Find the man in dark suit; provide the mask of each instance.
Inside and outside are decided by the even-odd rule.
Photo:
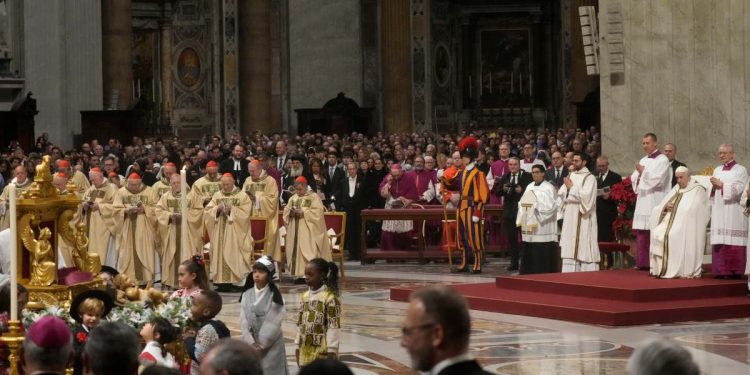
[[[490,373],[483,370],[476,360],[468,356],[470,339],[471,323],[467,302],[460,294],[453,289],[445,286],[430,286],[414,292],[410,297],[410,302],[402,329],[401,346],[405,348],[410,356],[412,368],[417,371],[438,375],[489,375]]]
[[[564,178],[568,176],[569,171],[564,164],[564,156],[559,152],[557,151],[552,154],[552,164],[550,168],[545,172],[544,180],[549,182],[557,188],[559,189],[562,184],[563,184]]]
[[[336,152],[329,152],[326,157],[326,162],[323,168],[324,170],[323,175],[325,179],[325,191],[326,201],[331,202],[337,207],[336,200],[338,196],[338,190],[341,184],[341,181],[345,179],[346,173],[343,168],[338,165],[338,156]]]
[[[526,187],[532,180],[530,174],[520,169],[520,161],[516,158],[509,158],[508,165],[509,172],[502,176],[498,182],[493,187],[493,193],[504,198],[503,209],[503,214],[504,227],[508,235],[508,239],[510,248],[511,262],[507,269],[509,271],[517,271],[519,268],[519,253],[520,249],[519,230],[515,224],[518,208],[518,203],[523,194]]]
[[[360,260],[360,236],[361,220],[360,213],[362,209],[367,208],[367,202],[369,198],[367,195],[367,186],[363,177],[358,174],[358,166],[353,162],[346,165],[347,171],[346,177],[339,181],[339,186],[335,189],[338,195],[336,197],[336,207],[338,211],[346,212],[346,231],[345,242],[343,249],[348,250],[349,254],[349,260]]]
[[[678,167],[683,166],[687,168],[686,164],[683,163],[676,160],[676,151],[677,153],[676,146],[672,143],[668,143],[664,145],[663,152],[670,162],[672,170],[672,175],[671,186],[673,187],[677,184],[677,180],[675,174]]]
[[[290,156],[287,152],[286,141],[281,140],[276,143],[275,148],[276,157],[274,161],[274,167],[284,175],[286,174],[287,170],[285,167],[288,161],[290,161]]]
[[[225,173],[230,173],[233,175],[236,186],[241,186],[249,175],[248,168],[248,162],[245,158],[245,149],[243,145],[238,144],[233,147],[231,157],[225,160],[220,163],[219,171],[222,176]]]
[[[609,170],[609,163],[606,156],[600,156],[596,161],[597,174],[596,172],[598,193],[597,197],[596,208],[598,232],[598,241],[603,242],[610,242],[614,241],[614,236],[612,230],[612,225],[617,216],[617,203],[610,198],[609,188],[613,185],[622,182],[622,177],[618,174]]]

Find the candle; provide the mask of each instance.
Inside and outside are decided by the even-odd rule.
[[[10,220],[11,248],[10,249],[11,276],[10,285],[10,296],[11,300],[10,307],[10,320],[14,321],[18,320],[18,293],[17,286],[18,282],[17,251],[17,192],[15,184],[9,184],[9,198]]]
[[[531,73],[529,76],[529,96],[532,97],[533,89],[533,76]]]
[[[188,210],[187,205],[187,200],[186,196],[187,194],[186,169],[184,165],[180,172],[181,186],[180,194],[181,218],[181,233],[179,234],[181,237],[181,242],[182,249],[177,249],[178,251],[182,251],[182,255],[186,253],[185,249],[190,250],[189,253],[192,254],[192,249],[189,248],[188,243],[188,231],[187,214]]]

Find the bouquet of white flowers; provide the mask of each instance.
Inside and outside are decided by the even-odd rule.
[[[44,308],[44,309],[35,311],[26,309],[23,310],[22,315],[22,320],[24,327],[30,327],[32,323],[41,318],[49,315],[57,317],[64,321],[71,328],[77,325],[77,322],[73,319],[70,316],[68,309],[56,305],[52,305]]]

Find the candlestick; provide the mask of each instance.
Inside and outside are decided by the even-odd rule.
[[[533,76],[531,73],[529,76],[529,97],[532,97],[533,93]]]
[[[183,164],[183,167],[180,172],[181,187],[180,191],[181,195],[180,197],[181,215],[181,233],[179,234],[181,237],[181,243],[182,249],[177,249],[184,254],[188,253],[192,255],[192,251],[186,252],[186,249],[191,250],[188,245],[188,228],[187,215],[188,211],[187,204],[187,195],[186,168]]]
[[[18,320],[18,296],[17,285],[18,281],[17,248],[17,234],[18,230],[17,225],[17,192],[15,184],[9,184],[9,198],[10,220],[11,248],[10,249],[11,270],[10,291],[10,316],[11,321]]]

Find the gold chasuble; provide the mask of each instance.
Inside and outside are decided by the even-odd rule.
[[[204,220],[211,239],[211,269],[214,283],[237,283],[244,280],[245,276],[250,272],[250,268],[253,262],[252,255],[252,237],[250,233],[250,221],[252,202],[245,192],[238,188],[234,188],[230,193],[220,191],[214,194],[205,211]],[[224,214],[223,207],[229,207],[229,214]]]
[[[75,186],[75,192],[79,194],[84,194],[89,188],[91,184],[85,175],[81,171],[75,170],[74,171],[70,180]]]
[[[243,188],[253,202],[252,216],[266,218],[266,255],[271,255],[276,262],[281,261],[281,253],[278,235],[278,218],[279,204],[278,187],[274,178],[264,173],[257,181],[253,181],[252,177],[248,177],[245,181]]]
[[[94,203],[98,205],[98,209],[84,212],[84,219],[87,223],[89,243],[89,251],[96,253],[103,264],[106,260],[111,236],[116,236],[117,231],[112,204],[117,193],[117,188],[106,180],[98,187],[92,184],[84,194],[82,200],[84,205],[88,202]]]
[[[151,185],[151,191],[150,202],[153,202],[155,206],[162,196],[171,190],[170,184],[168,179],[164,178]],[[157,248],[161,248],[161,244],[160,242],[162,238],[166,237],[168,229],[168,227],[163,226],[159,225],[156,229],[157,233],[156,242]]]
[[[205,175],[194,182],[190,190],[189,194],[197,196],[192,198],[188,196],[189,202],[194,198],[198,198],[198,201],[201,202],[201,210],[190,210],[188,218],[188,222],[191,236],[198,236],[202,242],[206,233],[210,236],[211,234],[205,226],[205,222],[203,216],[204,212],[203,207],[206,207],[208,203],[216,192],[221,191],[221,185],[220,176],[216,175],[213,179],[209,175]]]
[[[303,277],[306,263],[315,258],[320,257],[328,261],[332,260],[331,246],[326,229],[324,214],[324,207],[320,198],[315,192],[307,191],[306,195],[300,196],[295,194],[289,201],[284,210],[283,217],[287,229],[285,242],[286,246],[287,263],[290,267],[290,272],[294,278]],[[302,218],[296,218],[291,209],[301,209],[303,213]]]
[[[178,218],[173,218],[172,214],[181,214],[180,192],[174,193],[170,191],[162,195],[155,208],[155,212],[159,228],[158,232],[161,237],[160,241],[161,272],[162,283],[169,286],[178,287],[177,272],[179,266],[181,262],[188,259],[193,255],[202,255],[202,248],[203,244],[202,237],[189,234],[191,229],[188,227],[188,246],[184,247],[184,252],[181,240],[181,220]],[[188,210],[197,210],[202,212],[203,208],[200,199],[196,199],[196,195],[188,193]]]
[[[4,230],[10,227],[10,212],[6,208],[9,204],[9,182],[4,188],[0,197],[0,231]],[[22,193],[27,190],[31,187],[32,181],[30,178],[27,178],[25,182],[21,184],[16,184],[16,196],[20,197]]]
[[[120,272],[141,283],[146,283],[153,280],[155,268],[156,235],[155,231],[156,219],[154,211],[155,202],[150,201],[152,192],[150,187],[141,184],[140,189],[134,193],[123,187],[118,190],[113,203],[114,217],[119,231],[117,238],[117,267]]]

